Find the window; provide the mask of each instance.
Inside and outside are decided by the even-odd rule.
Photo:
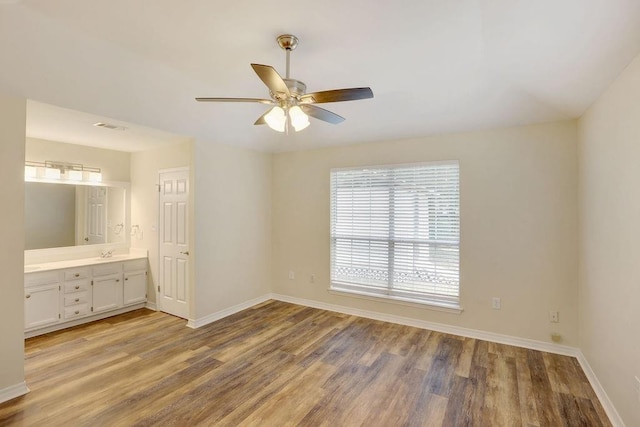
[[[331,171],[331,289],[412,302],[423,302],[446,307],[459,308],[459,165],[456,161],[388,167],[372,167],[353,169],[335,169]]]

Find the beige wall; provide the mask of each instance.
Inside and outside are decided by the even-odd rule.
[[[2,175],[0,182],[0,194],[3,201],[11,203],[3,211],[0,223],[0,233],[3,243],[0,247],[0,287],[2,294],[0,301],[0,392],[9,387],[18,385],[24,381],[24,337],[23,332],[24,324],[23,247],[24,235],[23,229],[24,223],[24,157],[26,114],[26,100],[0,95],[0,168]]]
[[[578,342],[577,311],[577,194],[576,127],[575,121],[499,130],[277,154],[273,158],[273,287],[275,292],[307,299],[549,342],[550,334],[554,330],[562,334],[566,345],[576,346]],[[359,299],[353,297],[329,294],[329,173],[331,168],[339,167],[447,160],[460,160],[461,210],[461,303],[465,312],[456,314]],[[551,324],[547,317],[550,310],[559,310],[561,323]],[[502,310],[491,310],[491,300],[493,296],[502,298]],[[288,280],[288,270],[295,271],[295,280]],[[312,273],[316,277],[315,284],[309,283]]]
[[[80,163],[85,166],[102,168],[103,180],[108,181],[113,181],[130,182],[130,153],[77,145],[45,140],[30,138],[26,138],[26,160],[33,161],[63,161],[73,163]]]
[[[192,163],[192,142],[188,141],[178,144],[166,145],[153,150],[131,153],[131,224],[139,226],[141,232],[131,237],[131,247],[140,248],[148,250],[150,271],[148,283],[148,298],[151,303],[156,301],[156,289],[158,277],[158,250],[159,246],[157,229],[159,217],[159,210],[158,174],[159,170],[181,167],[190,167]],[[193,225],[193,209],[190,209],[191,213],[190,221]],[[191,185],[190,196],[193,200],[194,191]],[[193,207],[193,201],[189,204]]]
[[[580,223],[580,347],[627,426],[640,426],[640,407],[634,376],[640,377],[640,247],[638,242],[640,235],[640,56],[632,63],[579,121]]]
[[[271,154],[197,140],[195,151],[196,216],[195,225],[197,232],[195,247],[196,272],[195,319],[199,319],[235,305],[266,294],[270,292],[271,246]]]

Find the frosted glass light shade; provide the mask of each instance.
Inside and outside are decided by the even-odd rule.
[[[61,175],[61,173],[60,169],[46,167],[45,170],[44,176],[48,179],[60,179]]]
[[[270,128],[279,132],[284,132],[285,128],[286,120],[285,111],[280,107],[276,106],[271,109],[271,111],[264,117],[267,124]]]
[[[99,172],[92,172],[84,171],[83,174],[84,181],[95,182],[101,182],[102,180],[102,174]]]
[[[296,132],[300,131],[308,127],[310,123],[308,117],[302,110],[299,106],[294,106],[289,109],[289,115],[292,124]]]
[[[67,170],[65,174],[66,178],[69,180],[77,181],[81,181],[83,178],[83,172],[78,170]]]
[[[35,166],[25,166],[25,178],[33,178],[37,177],[37,167]]]

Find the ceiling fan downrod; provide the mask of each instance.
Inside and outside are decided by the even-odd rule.
[[[289,34],[284,34],[286,35],[281,35],[277,37],[278,44],[282,49],[286,51],[286,74],[285,78],[290,80],[290,55],[291,51],[297,47],[298,43],[298,39],[296,36]]]

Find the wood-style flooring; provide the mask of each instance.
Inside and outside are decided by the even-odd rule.
[[[611,424],[575,358],[540,352],[274,301],[269,301],[193,331],[185,326],[184,320],[145,309],[26,340],[26,377],[31,393],[0,405],[0,425],[24,426],[194,426],[199,425],[256,426],[607,426]]]

